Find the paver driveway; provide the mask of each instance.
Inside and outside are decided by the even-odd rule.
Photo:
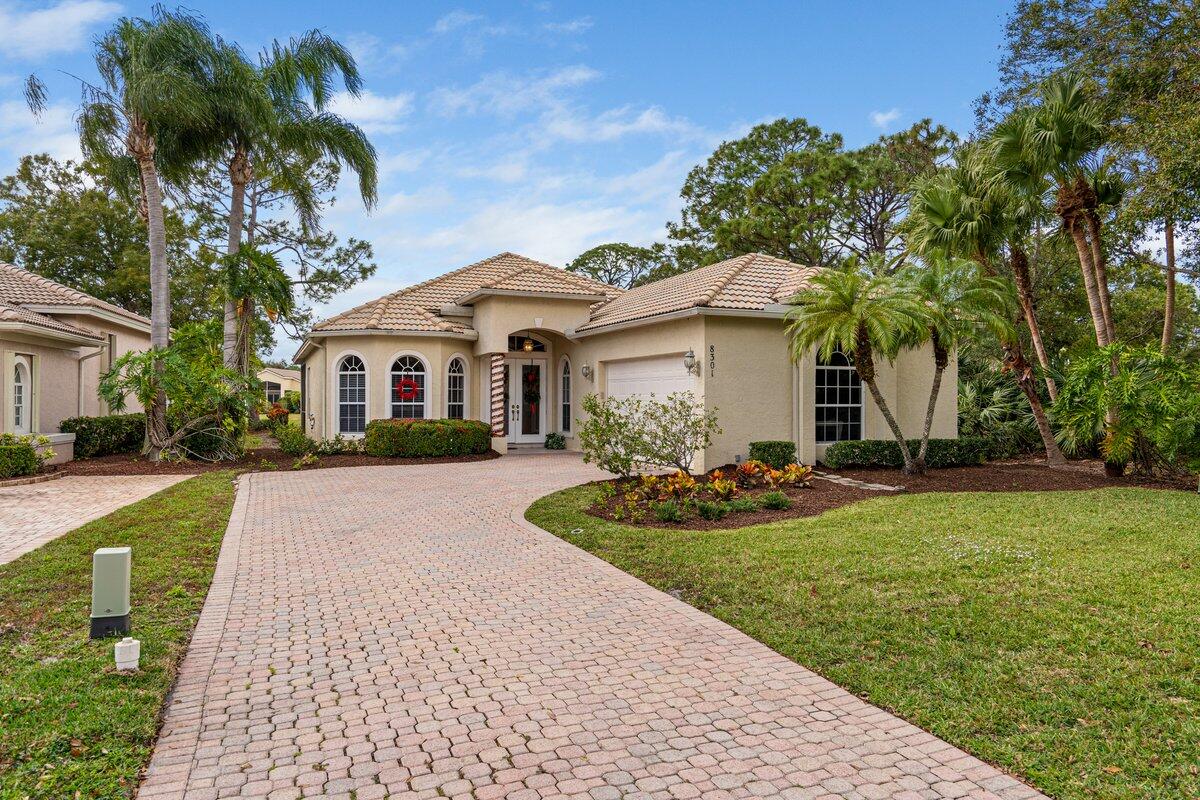
[[[88,522],[153,494],[191,476],[187,475],[163,476],[69,476],[48,482],[0,488],[0,564],[6,563]]]
[[[1037,793],[934,737],[860,700],[732,629],[521,520],[519,511],[537,495],[598,476],[573,455],[526,455],[466,464],[339,469],[250,475],[240,489],[215,578],[140,799],[225,797],[488,798],[753,797],[1036,797]]]

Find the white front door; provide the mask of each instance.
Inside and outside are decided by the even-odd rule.
[[[32,383],[28,361],[23,357],[17,357],[12,378],[13,414],[13,431],[20,436],[30,434],[32,430],[31,417],[32,410],[31,405]]]
[[[511,443],[540,443],[544,441],[546,430],[547,378],[547,360],[540,358],[511,358],[506,361],[504,388],[506,413],[506,440]]]

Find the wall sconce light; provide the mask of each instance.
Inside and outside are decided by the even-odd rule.
[[[532,339],[527,337],[523,340],[522,348],[524,352],[529,353],[533,352],[534,348],[534,343]]]
[[[593,376],[593,370],[591,366],[585,363],[581,368],[581,373],[586,380],[592,380]]]
[[[683,355],[683,361],[686,371],[690,374],[699,374],[699,369],[694,352],[691,348]]]

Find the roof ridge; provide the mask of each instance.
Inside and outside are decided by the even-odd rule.
[[[708,306],[723,289],[753,261],[753,254],[744,254],[729,260],[730,267],[700,298],[696,305],[703,306]]]

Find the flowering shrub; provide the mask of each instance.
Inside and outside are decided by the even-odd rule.
[[[272,426],[284,424],[287,424],[289,412],[284,406],[277,402],[271,405],[266,413],[268,421]]]
[[[664,400],[643,400],[637,397],[602,399],[595,395],[586,396],[582,403],[586,418],[580,429],[579,437],[585,460],[622,477],[629,477],[637,466],[673,467],[689,475],[696,453],[709,448],[713,436],[720,432],[715,411],[706,410],[690,392],[672,393]]]

